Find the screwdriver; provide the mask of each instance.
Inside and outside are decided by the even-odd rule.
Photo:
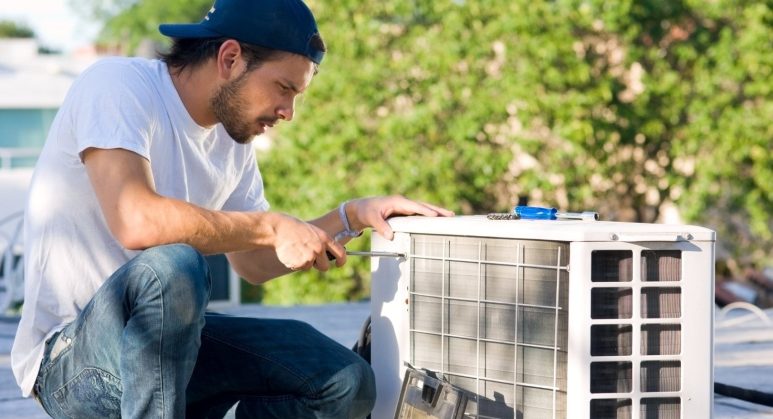
[[[346,254],[349,256],[356,256],[379,257],[385,257],[406,258],[406,254],[404,253],[391,252],[377,251],[369,251],[371,252],[363,251],[354,251],[346,250]],[[327,256],[329,260],[334,260],[335,258],[333,254],[328,251],[326,251]]]
[[[545,220],[568,219],[573,219],[595,221],[599,219],[598,213],[589,211],[583,212],[560,212],[554,208],[550,208],[530,206],[517,206],[513,209],[513,213],[520,219]]]

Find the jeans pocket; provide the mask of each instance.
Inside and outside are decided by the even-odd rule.
[[[120,418],[121,408],[121,396],[122,392],[120,380],[111,374],[98,368],[85,368],[77,376],[53,393],[54,398],[64,414],[71,418]]]

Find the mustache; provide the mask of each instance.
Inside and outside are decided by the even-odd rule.
[[[266,125],[272,126],[276,124],[280,118],[263,117],[257,119],[257,122]]]

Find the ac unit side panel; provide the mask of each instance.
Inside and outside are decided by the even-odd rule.
[[[371,287],[371,362],[376,377],[377,397],[376,404],[371,415],[373,419],[393,419],[405,370],[404,361],[408,360],[409,337],[408,312],[409,261],[405,258],[375,257],[371,259],[372,282]],[[405,233],[396,233],[392,242],[374,232],[371,245],[372,250],[407,254],[410,249],[410,235]]]
[[[713,358],[714,326],[713,322],[715,273],[714,269],[715,251],[713,242],[694,242],[693,246],[683,252],[684,279],[685,311],[685,325],[683,329],[684,355],[690,362],[685,364],[683,372],[684,391],[683,400],[685,411],[694,412],[690,417],[713,417]]]

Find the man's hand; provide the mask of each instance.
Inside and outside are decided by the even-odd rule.
[[[346,262],[346,253],[344,247],[335,241],[321,228],[286,215],[280,214],[275,225],[275,249],[277,258],[287,268],[293,271],[307,270],[313,267],[321,271],[326,271],[330,268],[327,251],[335,256],[336,265],[340,267]]]
[[[364,198],[350,201],[346,206],[347,216],[353,229],[360,230],[370,226],[381,235],[389,240],[393,239],[394,234],[386,220],[391,216],[398,215],[420,215],[433,217],[438,216],[454,216],[453,212],[437,206],[422,202],[410,200],[402,196],[394,195],[395,196]]]
[[[290,270],[305,270],[313,268],[324,271],[330,268],[330,260],[327,253],[331,254],[339,267],[346,263],[345,248],[330,238],[342,229],[338,210],[334,209],[326,214],[307,223],[285,214],[269,213],[266,221],[271,231],[271,247],[258,249],[247,252],[232,252],[227,255],[230,263],[237,273],[251,283],[258,284],[285,274]],[[359,230],[371,227],[386,238],[393,239],[393,233],[386,220],[392,215],[452,216],[453,212],[436,206],[407,199],[401,196],[389,196],[357,199],[348,202],[345,207],[351,228]],[[347,242],[348,237],[341,242]]]

